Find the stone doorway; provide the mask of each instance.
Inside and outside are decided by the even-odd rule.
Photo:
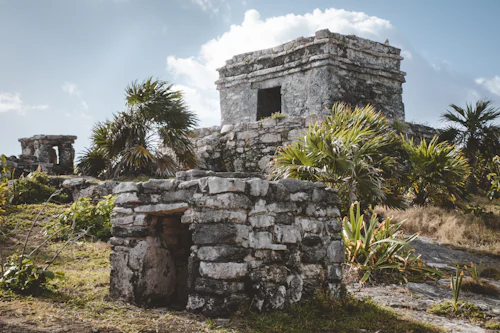
[[[182,214],[171,214],[173,215],[150,216],[154,233],[148,243],[144,259],[144,285],[146,294],[143,303],[153,306],[169,306],[185,308],[188,296],[188,262],[190,254],[190,249],[193,244],[189,226],[181,223]]]

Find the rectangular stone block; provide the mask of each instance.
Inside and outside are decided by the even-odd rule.
[[[254,232],[256,231],[249,233],[249,247],[256,249],[260,249],[281,250],[285,250],[287,249],[286,245],[278,244],[273,244],[272,235],[270,232]]]
[[[181,218],[182,223],[234,223],[245,224],[247,220],[247,212],[243,210],[235,210],[231,211],[227,210],[219,210],[204,208],[205,209],[197,210],[189,209]]]
[[[125,207],[129,206],[133,206],[141,203],[141,201],[135,192],[125,192],[117,195],[115,199],[115,205],[120,206],[125,206]]]
[[[253,228],[264,228],[269,227],[274,225],[275,220],[274,216],[273,216],[269,214],[263,214],[259,215],[249,216],[248,220],[250,224]]]
[[[201,261],[200,264],[200,276],[204,277],[221,280],[236,280],[244,277],[247,273],[247,263],[221,263],[205,262]]]
[[[140,213],[156,214],[157,215],[166,214],[179,213],[184,211],[188,209],[189,207],[188,203],[184,202],[178,202],[180,203],[160,204],[156,204],[139,206],[135,208],[135,212]]]
[[[302,239],[301,231],[299,226],[293,225],[275,225],[274,229],[274,233],[275,239],[277,243],[293,244],[300,243]]]
[[[244,180],[238,179],[212,177],[211,177],[208,178],[208,182],[209,194],[215,194],[229,192],[245,192],[245,184]]]
[[[170,179],[166,180],[162,179],[151,179],[147,181],[142,183],[142,187],[149,192],[169,191],[174,190],[179,182],[178,180],[174,179]]]
[[[224,209],[249,209],[252,205],[252,203],[248,197],[243,194],[237,193],[224,193],[211,196],[204,196],[200,198],[193,200],[193,204],[197,207],[203,208]]]
[[[248,253],[248,249],[240,247],[224,246],[201,246],[197,251],[197,255],[200,260],[214,262],[219,261],[224,262],[237,261],[241,261],[246,257]]]
[[[249,230],[248,226],[237,224],[194,224],[191,226],[195,226],[192,238],[193,242],[198,245],[208,245],[212,244],[216,245],[221,244],[240,244],[244,246],[248,244]]]
[[[207,278],[197,278],[196,281],[195,289],[197,292],[204,293],[215,294],[225,296],[244,291],[245,287],[244,283],[235,281],[236,282],[227,281],[223,281]]]
[[[139,187],[137,183],[133,182],[123,182],[119,184],[113,189],[113,194],[118,194],[128,192],[137,192],[139,191]]]

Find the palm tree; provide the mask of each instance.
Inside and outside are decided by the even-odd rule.
[[[345,208],[359,199],[366,206],[372,203],[383,202],[389,204],[396,204],[389,199],[395,198],[394,186],[389,179],[396,179],[402,170],[401,159],[405,154],[398,136],[391,126],[389,121],[379,113],[375,112],[373,107],[368,105],[362,108],[353,108],[343,103],[338,103],[333,106],[331,114],[326,120],[319,124],[312,125],[302,139],[292,145],[282,148],[275,160],[273,174],[275,178],[295,178],[307,180],[324,182],[327,186],[339,189],[339,193]]]
[[[441,115],[443,120],[452,123],[442,132],[441,139],[447,140],[458,145],[462,148],[470,166],[475,170],[480,158],[484,158],[489,160],[498,153],[500,146],[500,127],[492,123],[500,117],[500,109],[491,107],[492,101],[488,100],[480,100],[474,105],[467,103],[465,109],[454,104],[449,105],[452,109]],[[470,177],[471,191],[477,192],[477,177]]]
[[[78,167],[84,174],[114,178],[123,176],[152,175],[160,176],[171,175],[181,168],[189,168],[196,167],[197,161],[192,144],[188,137],[189,132],[198,123],[195,114],[188,110],[180,92],[173,90],[172,86],[163,81],[155,80],[150,78],[140,83],[134,82],[126,88],[126,102],[127,110],[113,115],[112,119],[97,123],[93,128],[91,138],[92,144],[90,148],[86,150],[79,160]]]

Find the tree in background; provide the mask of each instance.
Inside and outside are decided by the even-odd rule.
[[[190,168],[198,166],[192,144],[188,137],[188,133],[196,126],[198,120],[194,113],[188,110],[182,97],[181,92],[173,90],[171,85],[164,81],[154,80],[150,78],[142,82],[134,82],[126,88],[126,102],[127,110],[113,115],[113,119],[95,124],[91,136],[91,145],[78,160],[78,168],[83,174],[108,178],[143,176],[166,176],[171,175],[181,168]]]
[[[481,168],[480,161],[489,161],[500,151],[500,127],[492,123],[500,117],[500,109],[491,107],[492,101],[488,100],[480,100],[474,105],[467,103],[465,109],[454,104],[449,105],[452,109],[442,115],[442,119],[450,124],[441,135],[441,139],[459,145],[462,149],[473,171],[473,177],[469,177],[470,190],[474,193],[477,193],[477,185],[486,178],[487,170]]]

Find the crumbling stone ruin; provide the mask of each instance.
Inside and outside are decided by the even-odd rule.
[[[398,48],[354,36],[345,36],[325,30],[319,30],[314,37],[300,38],[273,48],[238,55],[227,61],[225,66],[219,69],[219,79],[216,83],[220,94],[221,115],[222,125],[257,121],[277,112],[290,116],[305,116],[325,113],[325,108],[330,108],[337,101],[363,106],[370,103],[389,118],[404,120],[404,105],[402,101],[402,85],[405,81],[405,73],[400,71],[401,56]]]
[[[73,173],[75,152],[73,145],[77,137],[66,135],[36,135],[29,138],[21,138],[17,140],[21,143],[22,153],[19,157],[12,156],[8,158],[8,166],[15,170],[15,177],[34,171],[39,167],[45,172],[49,174],[57,174],[61,175]]]
[[[211,315],[228,315],[243,306],[261,310],[282,309],[303,299],[310,298],[320,289],[328,290],[334,298],[340,296],[344,251],[340,233],[341,229],[336,190],[326,189],[324,184],[291,179],[269,181],[244,173],[220,173],[193,170],[178,173],[176,179],[147,181],[140,183],[122,183],[115,188],[116,198],[113,218],[110,291],[113,298],[144,305],[184,304],[189,310]]]
[[[344,252],[336,191],[322,184],[290,179],[271,181],[264,179],[270,164],[278,149],[300,138],[309,124],[322,119],[334,102],[342,101],[357,105],[373,104],[388,117],[396,121],[404,120],[404,107],[402,101],[402,85],[405,73],[400,71],[400,49],[352,36],[344,36],[323,30],[310,38],[301,38],[274,48],[235,56],[219,70],[220,78],[217,82],[221,100],[222,126],[195,130],[192,137],[201,169],[178,173],[175,179],[120,184],[113,190],[117,195],[113,217],[110,291],[113,298],[142,305],[182,304],[189,310],[212,316],[228,315],[243,306],[260,310],[281,309],[314,295],[320,289],[329,291],[333,297],[341,296]],[[409,136],[428,133],[426,127],[407,124]],[[278,111],[283,117],[269,117]]]

